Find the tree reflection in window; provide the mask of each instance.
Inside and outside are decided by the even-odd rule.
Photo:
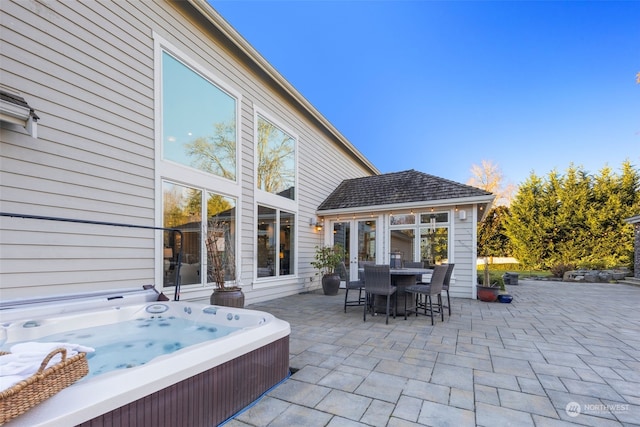
[[[294,187],[295,189],[295,139],[279,128],[259,115],[258,117],[257,128],[258,128],[257,145],[257,154],[258,158],[257,173],[257,185],[259,189],[291,199],[295,201]]]
[[[168,160],[232,180],[236,180],[236,99],[220,88],[207,78],[168,53],[163,51],[162,62],[162,133],[163,159]]]
[[[207,239],[206,243],[207,251],[207,283],[217,283],[220,287],[226,282],[232,281],[236,279],[235,259],[235,200],[227,197],[212,193],[208,193],[207,208]],[[222,266],[222,269],[216,270],[216,266]]]
[[[438,264],[446,263],[448,260],[448,227],[441,227],[434,230],[427,228],[420,228],[420,241],[421,259],[426,265],[431,266]]]

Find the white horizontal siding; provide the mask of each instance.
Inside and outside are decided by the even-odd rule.
[[[155,217],[154,58],[153,32],[158,34],[214,75],[219,82],[240,94],[239,198],[240,276],[249,302],[292,294],[319,284],[310,263],[314,246],[320,243],[320,234],[307,225],[316,208],[343,179],[367,175],[367,171],[348,157],[347,152],[307,115],[297,110],[288,96],[276,91],[255,66],[234,55],[235,48],[211,36],[211,24],[193,12],[190,4],[159,1],[139,2],[32,2],[10,1],[3,3],[1,65],[4,84],[20,91],[41,118],[38,139],[34,141],[18,129],[0,129],[1,192],[0,207],[1,211],[152,225]],[[2,218],[0,275],[3,285],[3,298],[73,292],[153,283],[162,259],[154,255],[154,242],[161,232],[135,230],[70,228],[26,220]],[[298,135],[297,232],[297,275],[259,289],[251,287],[255,270],[254,107],[261,109]]]
[[[471,298],[476,281],[473,275],[473,265],[475,261],[475,256],[476,250],[474,237],[476,230],[470,211],[472,211],[476,206],[458,206],[459,209],[464,209],[468,212],[465,220],[460,220],[457,211],[453,216],[455,234],[453,247],[454,253],[455,266],[453,275],[455,279],[450,286],[450,293],[451,297]]]
[[[153,49],[148,28],[141,27],[134,14],[126,14],[116,3],[78,2],[8,2],[3,2],[1,66],[4,84],[21,92],[40,117],[38,140],[26,138],[19,129],[1,129],[1,211],[136,224],[150,226],[154,222],[153,71]],[[0,221],[2,225],[0,272],[3,299],[141,285],[154,282],[154,240],[160,232],[76,224],[72,225],[3,217]]]

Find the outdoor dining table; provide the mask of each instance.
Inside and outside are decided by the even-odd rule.
[[[396,295],[397,305],[396,304],[397,311],[397,315],[404,314],[405,300],[407,295],[404,291],[404,288],[408,286],[415,285],[422,276],[426,274],[432,274],[434,270],[423,268],[391,268],[390,272],[392,284],[397,287]],[[360,268],[359,271],[363,278],[364,268]],[[380,298],[380,296],[376,296],[376,298]]]

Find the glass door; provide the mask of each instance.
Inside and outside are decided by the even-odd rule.
[[[333,240],[332,245],[339,244],[345,248],[345,265],[348,268],[350,277],[354,280],[358,277],[358,269],[360,261],[376,261],[376,219],[355,219],[347,221],[333,221],[331,227]],[[352,238],[351,234],[351,230],[357,230],[357,235]]]

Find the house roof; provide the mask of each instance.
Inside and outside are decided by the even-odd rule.
[[[325,214],[329,211],[339,211],[346,210],[355,211],[373,207],[382,208],[409,206],[426,206],[447,204],[478,203],[490,204],[494,198],[492,193],[470,186],[414,170],[405,171],[371,176],[344,180],[318,207],[318,214]]]

